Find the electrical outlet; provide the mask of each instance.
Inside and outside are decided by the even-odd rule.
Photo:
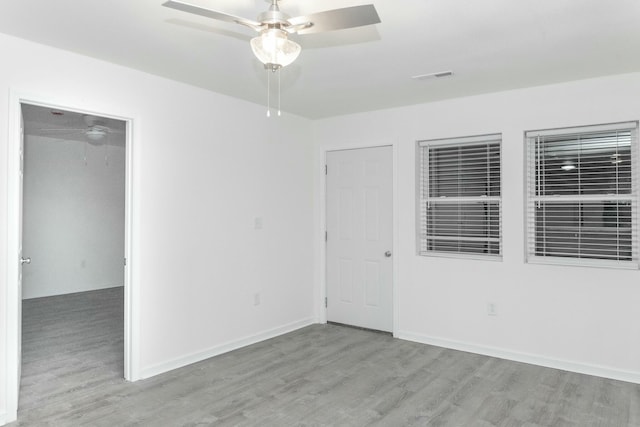
[[[491,302],[487,303],[487,315],[490,316],[497,316],[497,307],[495,303]]]
[[[260,305],[261,301],[261,298],[260,293],[255,293],[254,296],[254,306],[256,306]]]

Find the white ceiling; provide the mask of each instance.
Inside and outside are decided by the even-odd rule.
[[[484,93],[636,71],[640,71],[640,0],[284,0],[281,5],[283,11],[293,16],[373,2],[383,23],[377,25],[328,33],[293,37],[304,48],[298,60],[282,71],[282,109],[311,119]],[[196,16],[160,6],[163,0],[5,0],[0,13],[0,31],[5,33],[134,68],[261,104],[266,103],[266,73],[252,53],[248,41],[255,34],[249,28]],[[264,0],[191,0],[194,4],[253,19],[269,6]],[[410,76],[450,70],[456,74],[452,78],[415,81]]]

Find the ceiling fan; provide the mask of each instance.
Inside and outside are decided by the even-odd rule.
[[[265,0],[271,3],[269,9],[258,16],[256,20],[252,20],[213,10],[188,3],[181,0],[168,0],[163,6],[190,13],[222,21],[244,25],[260,33],[260,36],[252,39],[251,44],[252,49],[257,58],[264,64],[265,68],[275,71],[292,63],[297,58],[301,51],[301,46],[287,38],[291,34],[298,34],[303,35],[358,27],[380,23],[381,21],[373,4],[363,5],[324,11],[304,16],[291,17],[280,10],[279,0]]]
[[[110,128],[106,124],[101,118],[90,115],[83,115],[82,118],[87,127],[79,128],[58,128],[40,129],[40,132],[42,132],[50,134],[63,135],[84,134],[90,143],[98,144],[108,135],[114,133],[123,133],[122,131]]]

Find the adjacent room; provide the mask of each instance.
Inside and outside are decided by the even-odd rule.
[[[69,393],[74,387],[84,391],[87,378],[122,378],[124,374],[123,326],[124,321],[125,175],[125,123],[118,120],[22,103],[21,110],[24,123],[23,228],[22,322],[21,407],[42,409],[44,402],[54,400],[56,395]]]
[[[502,0],[357,1],[353,0],[195,0],[37,1],[4,3],[0,9],[0,154],[0,425],[113,426],[153,425],[280,426],[640,426],[640,268],[638,123],[640,119],[640,3],[636,1]]]

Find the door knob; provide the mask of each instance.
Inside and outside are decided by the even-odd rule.
[[[27,258],[20,258],[21,265],[22,264],[30,264],[31,262],[31,258],[29,257]]]
[[[392,254],[391,251],[386,251],[384,255],[386,256],[384,257],[391,257]]]

